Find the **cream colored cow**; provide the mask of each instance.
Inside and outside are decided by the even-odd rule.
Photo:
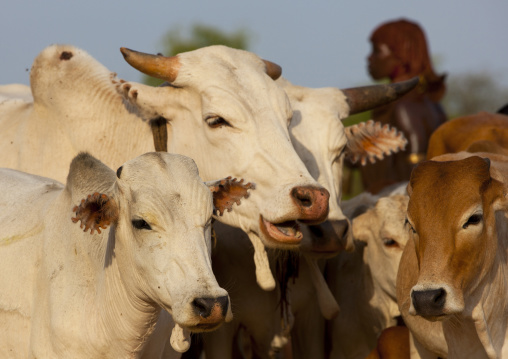
[[[5,94],[10,89],[0,88],[0,151],[2,155],[0,165],[64,180],[70,160],[80,151],[86,151],[101,158],[108,166],[115,167],[129,159],[153,149],[152,126],[169,123],[169,132],[166,144],[169,151],[189,156],[195,160],[205,180],[231,175],[252,180],[258,187],[248,204],[238,212],[224,215],[221,221],[246,231],[254,245],[258,282],[264,289],[274,289],[275,283],[269,270],[264,246],[295,249],[301,244],[302,236],[297,220],[315,224],[323,221],[328,213],[328,192],[312,178],[291,145],[287,125],[293,114],[287,95],[273,80],[281,75],[280,67],[249,52],[216,45],[169,57],[148,55],[122,48],[122,52],[127,61],[139,70],[171,82],[170,86],[156,88],[116,79],[113,74],[84,51],[70,45],[53,45],[43,50],[35,60],[30,73],[32,102],[24,94],[17,99]],[[351,94],[348,98],[352,110],[363,103]]]
[[[227,179],[205,185],[199,177],[196,164],[185,156],[163,153],[148,153],[127,162],[115,172],[90,155],[82,152],[72,161],[66,186],[54,180],[9,169],[0,169],[0,185],[3,195],[0,201],[1,236],[0,244],[0,322],[3,332],[0,338],[0,356],[4,358],[141,358],[148,336],[152,333],[162,308],[171,313],[175,326],[172,342],[176,350],[185,350],[189,332],[211,331],[232,317],[227,291],[218,286],[211,267],[211,219],[214,208],[219,212],[232,209],[232,204],[247,194],[249,186]]]
[[[242,211],[226,214],[220,219],[249,233],[257,250],[256,260],[260,263],[258,277],[260,284],[267,289],[274,287],[273,277],[267,269],[263,242],[272,247],[297,248],[302,238],[296,220],[303,220],[316,223],[325,219],[328,213],[328,192],[311,177],[291,145],[287,125],[293,113],[286,95],[272,80],[281,74],[279,67],[248,52],[220,46],[213,46],[182,54],[172,58],[157,57],[121,49],[128,61],[144,71],[153,70],[153,64],[164,64],[164,70],[158,74],[171,82],[172,86],[155,88],[136,83],[129,83],[115,79],[111,72],[82,50],[69,45],[53,45],[43,50],[35,60],[30,73],[32,102],[24,96],[17,98],[5,95],[6,89],[0,89],[0,146],[2,154],[0,165],[58,179],[64,181],[71,159],[80,151],[87,151],[103,160],[105,164],[114,168],[131,158],[152,150],[154,143],[150,123],[162,121],[169,124],[168,148],[170,152],[186,155],[194,159],[204,180],[232,175],[239,178],[251,177],[259,189]]]
[[[288,295],[291,305],[289,316],[295,315],[296,325],[293,334],[293,344],[297,346],[294,357],[319,357],[323,355],[324,320],[320,312],[327,318],[335,316],[339,307],[329,291],[316,263],[316,259],[335,255],[346,248],[351,249],[352,239],[349,222],[342,212],[340,205],[342,168],[343,159],[346,154],[361,161],[372,161],[399,149],[405,144],[405,140],[394,130],[371,123],[345,127],[340,120],[350,113],[345,94],[353,90],[341,90],[332,88],[314,89],[292,85],[287,80],[279,79],[278,83],[282,85],[290,99],[294,112],[290,127],[290,133],[293,145],[313,176],[331,192],[329,220],[322,226],[302,226],[304,236],[301,248],[303,255],[298,279],[289,281],[290,290]],[[249,270],[248,258],[252,250],[243,239],[243,246],[238,242],[243,234],[233,229],[217,225],[217,230],[219,242],[213,263],[218,280],[232,290],[233,307],[237,314],[233,323],[205,336],[205,346],[207,357],[214,358],[230,357],[233,346],[233,339],[239,328],[243,327],[253,341],[255,354],[263,358],[271,351],[279,349],[290,329],[291,318],[286,318],[286,330],[281,329],[279,293],[265,293],[254,287],[253,277]],[[414,81],[395,88],[377,86],[368,90],[391,94],[388,98],[401,95],[415,85]],[[313,319],[312,327],[307,326],[309,316]],[[273,258],[272,267],[276,266],[277,259]],[[275,336],[283,341],[272,341]],[[355,89],[355,91],[368,91],[365,89]],[[321,326],[313,320],[321,322]]]
[[[339,315],[328,323],[331,348],[330,358],[365,358],[376,346],[377,339],[383,329],[397,324],[396,317],[401,316],[396,301],[396,290],[395,286],[399,262],[409,236],[404,226],[408,196],[398,194],[380,198],[366,193],[344,203],[343,207],[346,213],[353,218],[352,227],[356,245],[355,251],[351,253],[342,253],[327,262],[326,278],[341,309]]]

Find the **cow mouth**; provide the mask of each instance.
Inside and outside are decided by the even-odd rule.
[[[220,327],[223,322],[219,322],[221,323],[204,323],[198,324],[191,326],[186,327],[192,332],[196,333],[203,332],[207,332],[216,330],[219,326]]]
[[[260,224],[261,230],[265,236],[267,238],[272,241],[285,244],[295,245],[300,243],[303,237],[303,235],[300,230],[300,226],[297,221],[293,220],[279,223],[273,223],[263,218],[263,216],[260,216]]]
[[[450,316],[447,314],[440,314],[428,316],[426,316],[418,314],[418,315],[427,320],[432,322],[443,321]]]

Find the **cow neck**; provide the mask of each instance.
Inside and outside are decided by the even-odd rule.
[[[142,352],[148,338],[153,331],[161,309],[143,298],[141,293],[136,293],[126,285],[124,279],[126,275],[122,276],[115,255],[112,255],[114,245],[112,237],[107,232],[103,234],[109,239],[103,258],[105,267],[96,278],[96,286],[97,290],[93,299],[89,304],[91,308],[86,312],[95,314],[94,320],[89,320],[90,326],[86,332],[93,334],[94,340],[101,338],[108,338],[108,341],[101,343],[106,346],[111,357],[130,357],[134,354]]]
[[[116,90],[109,74],[102,74],[86,79],[95,85],[89,86],[80,93],[80,102],[60,107],[54,105],[48,110],[52,112],[59,111],[61,107],[67,112],[59,113],[55,116],[46,116],[54,122],[54,127],[59,128],[64,132],[71,143],[72,147],[84,151],[88,151],[99,156],[102,161],[111,167],[115,167],[134,157],[146,152],[153,151],[153,142],[149,123],[137,115],[131,105],[125,102],[122,97]],[[109,114],[106,118],[101,114]],[[62,118],[66,120],[62,126]],[[94,141],[90,141],[90,137],[94,138]]]
[[[496,258],[494,265],[489,274],[490,278],[482,283],[480,300],[477,306],[473,310],[473,319],[478,337],[486,351],[489,358],[497,358],[502,357],[501,352],[503,345],[508,338],[507,322],[508,314],[508,303],[506,299],[508,296],[506,249],[501,247],[496,254]],[[504,238],[497,243],[504,241]]]
[[[501,352],[504,344],[508,339],[508,324],[506,318],[508,318],[508,291],[507,248],[505,244],[506,230],[502,230],[502,235],[496,232],[498,237],[496,254],[493,265],[479,284],[476,290],[468,297],[475,302],[474,307],[469,309],[470,316],[452,317],[449,321],[443,322],[443,327],[450,351],[450,357],[465,358],[477,358],[481,357],[492,358],[499,358],[504,357]],[[506,226],[503,212],[496,215],[496,223],[503,222],[502,226]],[[462,328],[458,333],[457,328]]]
[[[384,307],[392,308],[387,297],[378,293],[382,290],[379,285],[375,282],[371,272],[376,269],[371,268],[369,264],[364,261],[365,246],[361,244],[356,244],[356,249],[352,252],[344,252],[339,254],[341,263],[337,270],[338,276],[345,279],[340,282],[346,286],[346,282],[355,284],[347,284],[348,289],[345,293],[340,295],[349,296],[349,291],[353,291],[358,294],[353,301],[347,300],[340,300],[339,303],[342,312],[350,312],[349,317],[354,317],[355,325],[362,325],[358,332],[363,333],[363,338],[368,338],[366,342],[374,342],[380,331],[382,329],[396,324],[396,320],[388,315]],[[343,308],[343,303],[348,306]],[[350,330],[345,328],[345,333]],[[343,321],[345,324],[349,321]]]
[[[400,315],[398,309],[395,299],[389,296],[389,294],[385,292],[381,285],[377,282],[372,274],[372,271],[380,269],[372,268],[365,258],[365,254],[358,259],[361,261],[362,269],[362,278],[363,286],[362,286],[364,293],[363,298],[368,298],[368,302],[366,303],[366,310],[361,314],[364,318],[365,322],[376,323],[376,328],[385,328],[396,324],[396,316]],[[364,252],[368,248],[363,248]],[[368,287],[370,291],[366,291]]]

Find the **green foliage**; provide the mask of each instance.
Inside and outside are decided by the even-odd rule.
[[[366,111],[353,115],[352,115],[343,120],[342,121],[345,127],[346,127],[357,124],[361,122],[365,122],[371,119],[372,119],[372,112],[370,111]]]
[[[508,103],[508,89],[501,86],[499,80],[502,76],[491,73],[487,71],[465,73],[452,75],[447,82],[447,90],[446,95],[443,101],[443,105],[449,118],[474,114],[481,111],[495,112],[505,104]]]
[[[357,195],[363,191],[363,189],[360,170],[355,166],[350,167],[345,165],[343,169],[342,186],[343,184],[342,199],[346,200],[351,198]],[[372,111],[366,111],[348,117],[342,121],[345,127],[351,126],[357,124],[361,122],[365,122],[372,119]]]
[[[180,27],[176,27],[168,31],[164,38],[164,43],[167,44],[167,55],[172,56],[182,52],[191,51],[203,47],[213,45],[225,45],[233,48],[242,49],[247,49],[248,47],[249,37],[247,31],[243,28],[229,34],[211,26],[196,24],[190,29],[190,33],[188,35],[182,34],[182,30]]]
[[[186,31],[179,26],[172,27],[163,37],[162,41],[162,53],[166,56],[173,56],[180,53],[195,50],[202,47],[214,45],[225,45],[229,47],[246,50],[248,49],[251,36],[246,29],[239,29],[229,33],[223,31],[212,26],[200,24],[196,24]],[[163,81],[146,75],[143,78],[143,83],[154,86],[160,85]]]

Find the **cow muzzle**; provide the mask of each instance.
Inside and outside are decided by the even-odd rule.
[[[329,209],[329,201],[330,193],[324,188],[319,188],[307,186],[299,186],[293,188],[291,191],[291,197],[299,212],[298,220],[307,224],[317,224],[323,222],[328,217]]]
[[[442,318],[446,315],[445,311],[445,307],[447,296],[447,292],[443,287],[435,289],[419,290],[412,290],[411,295],[412,304],[414,309],[414,313],[409,313],[419,315],[429,320],[433,321],[438,320]]]
[[[310,236],[306,236],[300,247],[301,250],[306,252],[309,256],[324,257],[331,257],[344,250],[349,251],[353,250],[354,246],[350,229],[351,229],[349,221],[346,218],[341,220],[326,221],[317,225],[309,225],[308,227]]]
[[[207,297],[195,298],[192,302],[192,307],[194,312],[199,319],[199,322],[195,325],[188,328],[193,332],[197,332],[210,331],[215,329],[223,323],[229,313],[229,299],[227,295],[215,298],[205,298]]]
[[[330,194],[327,189],[307,186],[301,186],[297,187],[293,187],[290,192],[290,196],[296,209],[292,211],[291,217],[284,221],[278,222],[273,222],[269,221],[260,214],[259,226],[264,237],[275,244],[288,247],[299,245],[303,237],[298,221],[308,224],[317,224],[323,222],[327,218],[329,210],[328,202]]]

